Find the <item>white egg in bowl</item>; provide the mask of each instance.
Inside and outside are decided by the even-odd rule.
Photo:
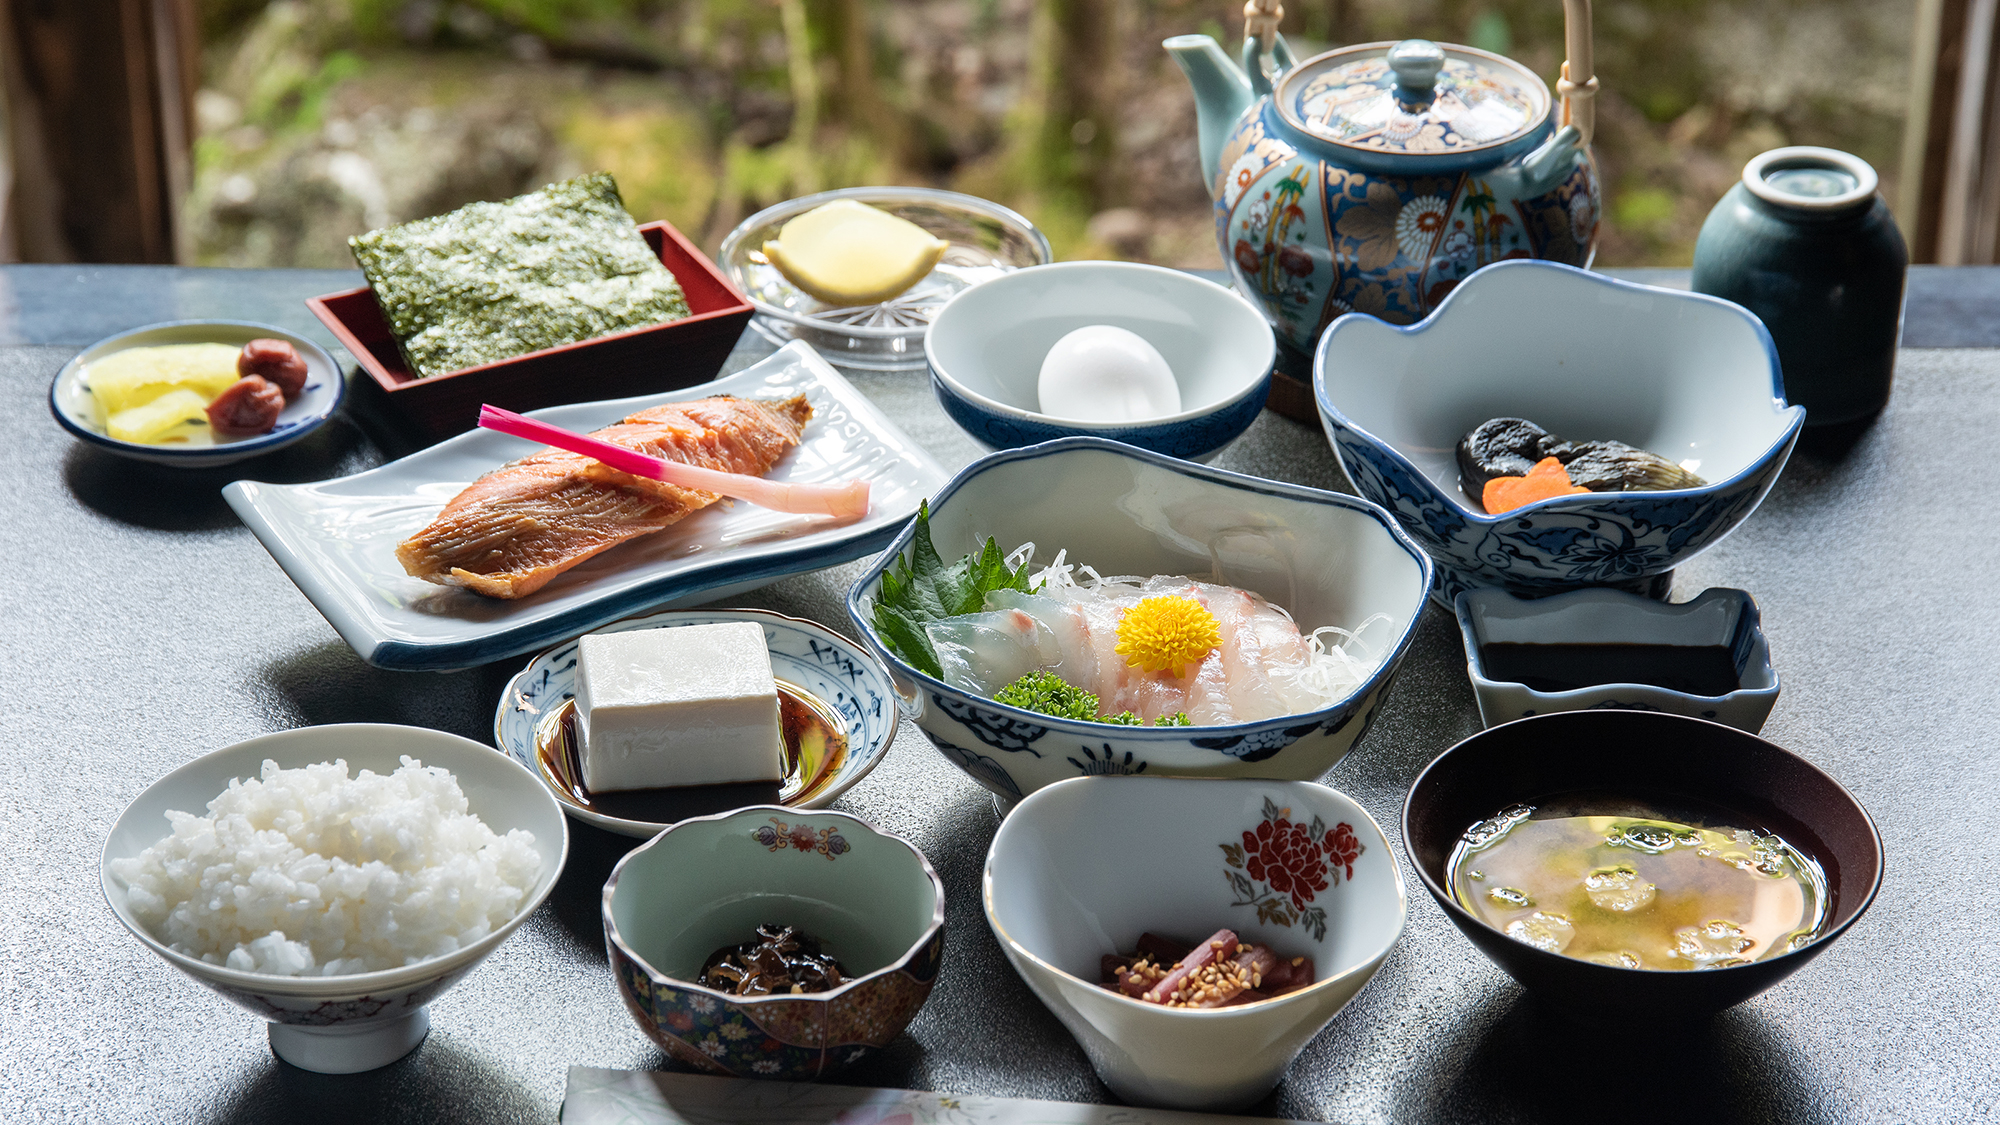
[[[1231,290],[1183,271],[1126,262],[1080,261],[1029,267],[960,292],[937,314],[924,339],[934,393],[951,419],[988,450],[1017,448],[1066,436],[1100,436],[1188,460],[1208,462],[1244,432],[1263,408],[1276,355],[1275,335],[1259,310]]]

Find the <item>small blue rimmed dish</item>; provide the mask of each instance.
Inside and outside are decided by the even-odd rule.
[[[950,418],[988,451],[1017,448],[1063,437],[1103,437],[1186,460],[1208,462],[1242,434],[1264,407],[1276,358],[1275,336],[1262,314],[1236,292],[1181,271],[1134,263],[1083,261],[1029,267],[961,292],[937,314],[924,339],[934,393]],[[1183,408],[1177,413],[1131,422],[1093,422],[1058,416],[1042,410],[1037,387],[1043,360],[1054,345],[1073,330],[1104,324],[1134,332],[1157,350],[1173,372]]]
[[[1622,591],[1591,588],[1534,600],[1517,599],[1495,588],[1461,593],[1454,603],[1465,646],[1469,672],[1485,727],[1550,712],[1598,709],[1658,711],[1711,720],[1755,735],[1765,723],[1781,691],[1755,601],[1745,590],[1713,587],[1686,603],[1669,604]],[[1538,648],[1553,659],[1592,665],[1588,680],[1602,675],[1606,681],[1568,686],[1577,676],[1559,668],[1553,681],[1531,674],[1519,683],[1517,669],[1500,668],[1490,656],[1526,654],[1530,662]],[[1717,666],[1711,679],[1734,682],[1734,689],[1706,694],[1697,682],[1709,663]],[[1655,682],[1613,682],[1637,668]]]
[[[844,736],[838,745],[818,754],[788,747],[793,771],[780,789],[779,803],[791,809],[822,809],[871,772],[892,746],[899,718],[888,674],[865,647],[814,622],[765,610],[716,610],[666,611],[615,622],[596,631],[602,633],[743,621],[758,624],[764,633],[775,678],[806,693],[824,707],[815,707]],[[627,837],[650,838],[669,826],[670,821],[615,815],[614,807],[601,808],[586,800],[556,751],[564,717],[575,694],[578,640],[573,639],[538,654],[503,690],[494,720],[495,746],[539,777],[571,818]],[[689,815],[727,811],[732,805],[699,807],[703,794],[691,794]]]
[[[191,320],[150,325],[114,335],[85,348],[60,369],[51,386],[48,403],[57,423],[83,442],[132,459],[184,468],[204,468],[229,464],[291,445],[321,426],[345,399],[346,383],[340,367],[326,350],[300,334],[270,325],[239,321]],[[213,434],[205,425],[184,440],[167,443],[139,443],[112,438],[105,429],[105,412],[89,389],[89,364],[129,348],[202,343],[216,343],[237,346],[266,337],[290,342],[309,367],[302,393],[287,403],[271,432],[237,438]]]

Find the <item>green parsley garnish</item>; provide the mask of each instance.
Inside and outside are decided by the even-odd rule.
[[[1060,718],[1113,725],[1147,726],[1144,720],[1129,710],[1115,715],[1100,714],[1100,700],[1097,695],[1070,684],[1048,670],[1035,670],[1001,688],[993,697],[997,702]],[[1164,717],[1154,726],[1191,726],[1191,721],[1184,712]]]

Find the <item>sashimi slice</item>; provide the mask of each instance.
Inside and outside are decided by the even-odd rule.
[[[943,618],[923,626],[936,654],[947,685],[989,697],[1011,682],[1038,669],[1058,665],[1062,656],[1053,633],[1033,616],[1015,608]]]
[[[547,448],[482,476],[447,504],[433,522],[397,547],[396,556],[411,576],[505,600],[528,596],[579,563],[622,542],[663,529],[721,498],[714,493],[677,487],[614,470],[591,457]],[[720,396],[648,408],[592,435],[647,454],[712,469],[761,476],[797,444],[813,411],[803,396],[772,402]]]
[[[1089,640],[1090,628],[1079,607],[1065,600],[1026,593],[1011,589],[992,591],[987,597],[988,608],[1018,610],[1034,618],[1045,629],[1057,652],[1056,660],[1045,668],[1072,684],[1081,686],[1096,681],[1095,660]]]

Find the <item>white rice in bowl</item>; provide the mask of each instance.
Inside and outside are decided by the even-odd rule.
[[[266,759],[257,780],[236,779],[208,805],[209,816],[169,811],[173,833],[131,858],[113,860],[111,873],[125,884],[130,910],[156,938],[178,952],[234,969],[286,976],[334,976],[402,967],[452,952],[486,937],[513,917],[538,879],[542,865],[531,833],[517,829],[499,837],[473,813],[451,772],[403,756],[401,768],[386,776],[364,769],[351,779],[344,760],[287,770]]]

